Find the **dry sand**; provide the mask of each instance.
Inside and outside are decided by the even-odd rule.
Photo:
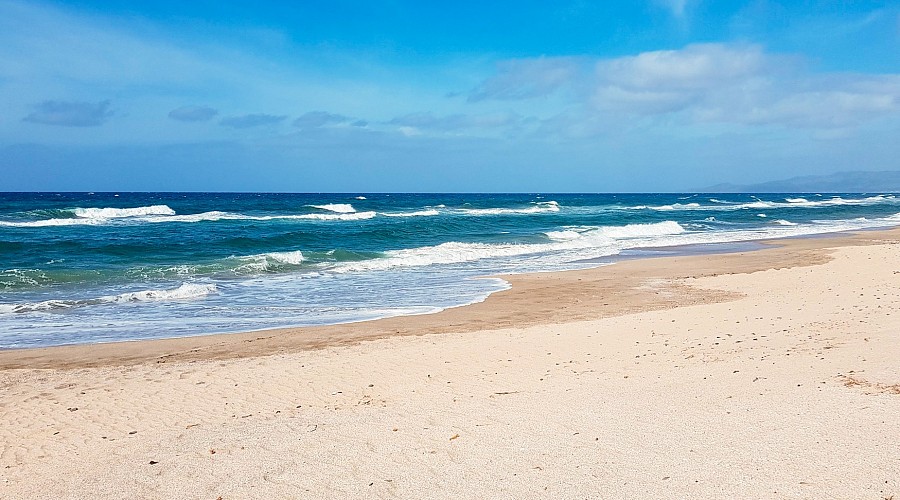
[[[775,248],[748,253],[644,259],[586,271],[510,277],[513,287],[479,304],[428,315],[348,325],[169,340],[0,352],[0,498],[305,498],[326,497],[475,498],[892,498],[900,495],[900,230],[824,239],[790,240]]]

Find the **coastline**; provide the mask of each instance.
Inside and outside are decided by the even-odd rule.
[[[823,238],[778,240],[769,248],[747,252],[636,259],[587,270],[504,277],[513,287],[480,303],[431,314],[325,327],[0,352],[0,498],[282,498],[286,497],[515,498],[657,497],[852,498],[884,499],[900,494],[900,367],[900,298],[896,293],[900,261],[900,228]]]
[[[252,357],[345,345],[388,337],[475,331],[486,328],[517,327],[609,317],[638,312],[702,303],[729,300],[737,296],[681,286],[678,299],[638,288],[642,279],[673,280],[714,275],[723,268],[732,273],[748,273],[772,268],[814,265],[828,260],[828,248],[864,244],[900,235],[900,228],[754,241],[760,248],[744,251],[706,252],[670,255],[665,253],[673,247],[649,248],[645,254],[625,257],[612,264],[577,270],[490,276],[484,278],[500,278],[509,283],[509,289],[492,293],[483,301],[425,314],[401,316],[332,325],[279,328],[233,333],[218,333],[171,338],[0,350],[0,370],[22,368],[78,368],[137,364],[150,362],[163,363],[182,360],[221,359]],[[601,307],[588,310],[577,306],[599,296],[605,297]],[[568,303],[560,309],[547,302],[550,298]],[[666,272],[682,266],[690,272]]]

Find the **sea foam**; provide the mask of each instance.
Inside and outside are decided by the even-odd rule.
[[[308,214],[288,216],[281,216],[271,217],[274,219],[294,219],[325,220],[343,220],[345,221],[370,219],[376,217],[376,212],[372,211],[365,212],[342,213],[326,214]]]
[[[71,213],[75,217],[61,217],[28,221],[0,221],[0,226],[15,227],[41,227],[87,225],[98,225],[107,223],[113,220],[126,219],[140,219],[147,216],[174,216],[176,212],[166,205],[154,205],[130,208],[75,208],[61,211]]]
[[[322,213],[287,215],[253,215],[215,211],[201,213],[161,217],[144,217],[136,219],[142,222],[158,223],[173,222],[193,223],[200,222],[226,220],[240,220],[261,221],[284,220],[363,220],[373,218],[377,215],[374,211],[341,213]]]
[[[549,231],[544,234],[552,240],[557,241],[568,241],[580,238],[582,236],[580,232],[573,230],[565,230],[561,231]]]
[[[634,224],[623,226],[602,226],[578,231],[552,232],[544,233],[553,241],[549,243],[520,244],[516,243],[489,243],[447,242],[438,245],[388,251],[384,253],[384,258],[342,264],[333,268],[337,272],[348,272],[380,270],[402,267],[418,267],[441,264],[456,264],[495,258],[512,257],[565,251],[590,249],[591,257],[616,254],[620,249],[615,242],[636,238],[651,238],[657,236],[677,235],[684,232],[684,228],[675,221],[664,221],[659,223],[641,224]]]
[[[152,206],[147,206],[131,208],[75,208],[73,212],[77,218],[104,219],[134,217],[152,215],[175,215],[175,211],[166,205],[154,205]]]
[[[658,223],[638,224],[631,224],[623,226],[604,226],[599,228],[598,231],[605,236],[616,239],[647,237],[681,234],[686,230],[676,221],[663,221]]]
[[[622,208],[631,210],[678,211],[726,211],[756,209],[801,208],[813,208],[856,205],[861,206],[866,206],[882,204],[900,204],[900,200],[892,195],[880,195],[863,198],[844,198],[837,196],[830,199],[811,201],[804,198],[786,198],[784,202],[758,200],[750,202],[726,202],[716,199],[709,199],[714,205],[704,205],[697,203],[657,205],[659,206],[643,205],[627,206]]]
[[[469,215],[479,216],[498,215],[532,214],[550,212],[559,212],[560,208],[557,202],[552,200],[545,202],[536,202],[533,206],[524,208],[505,208],[459,209],[460,212]]]
[[[435,216],[440,215],[440,211],[433,209],[428,209],[424,210],[410,212],[384,213],[379,214],[381,215],[391,217],[408,217],[431,216]]]
[[[217,291],[217,287],[213,284],[184,283],[175,289],[154,289],[142,290],[114,295],[102,296],[90,299],[72,300],[53,300],[15,304],[0,304],[0,313],[20,313],[42,311],[51,311],[103,304],[126,303],[153,301],[182,300],[201,298]]]
[[[357,211],[351,204],[325,204],[323,205],[309,205],[310,207],[333,212],[340,213],[352,213]]]
[[[105,296],[98,299],[102,302],[111,302],[115,303],[128,302],[153,301],[178,300],[191,299],[203,297],[217,291],[217,287],[213,284],[205,284],[185,283],[176,288],[159,290],[157,289],[144,290],[120,294],[112,296]]]
[[[45,227],[62,226],[85,225],[97,225],[105,223],[106,219],[86,218],[56,218],[31,221],[0,221],[0,226],[15,227]]]
[[[236,258],[245,263],[232,270],[237,274],[243,274],[248,271],[251,272],[268,272],[280,270],[286,267],[301,266],[305,259],[302,251],[290,251],[288,252],[272,252],[254,255],[238,257]]]

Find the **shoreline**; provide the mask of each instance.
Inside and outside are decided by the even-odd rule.
[[[371,320],[318,326],[287,327],[229,333],[202,334],[183,337],[6,349],[0,350],[0,370],[23,368],[77,368],[142,364],[148,362],[163,363],[182,360],[222,359],[253,357],[346,345],[388,337],[474,331],[485,328],[524,327],[540,324],[597,319],[644,311],[731,300],[737,296],[680,286],[682,297],[661,299],[658,294],[639,289],[641,280],[652,279],[669,281],[716,275],[718,270],[724,274],[752,272],[775,268],[815,265],[827,261],[830,248],[870,244],[883,238],[900,237],[900,229],[896,227],[743,242],[714,243],[709,246],[734,246],[735,250],[687,252],[678,252],[679,247],[653,247],[640,250],[641,254],[624,256],[604,265],[575,270],[486,276],[482,279],[502,279],[510,285],[507,289],[492,293],[483,301],[451,307],[432,313],[395,316]],[[572,285],[583,286],[584,282],[593,283],[591,288],[570,293],[576,304],[605,292],[610,298],[605,299],[600,310],[589,312],[567,305],[555,312],[544,303],[548,297],[558,297],[563,288]],[[660,269],[679,265],[702,272],[660,273]],[[528,296],[536,292],[543,307],[535,311]],[[709,262],[711,257],[724,257],[720,263]],[[611,286],[598,286],[598,282],[616,282]],[[740,249],[748,244],[758,248]],[[699,247],[707,244],[694,244],[686,247]]]
[[[332,327],[15,351],[0,353],[0,470],[0,498],[707,498],[896,498],[900,493],[900,366],[900,296],[896,294],[900,264],[900,229],[828,238],[779,241],[777,246],[752,252],[638,259],[588,270],[509,277],[513,287],[478,304],[437,313]]]

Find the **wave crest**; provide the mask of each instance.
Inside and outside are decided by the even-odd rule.
[[[338,272],[347,272],[390,269],[400,267],[419,267],[437,264],[453,264],[471,262],[487,259],[529,255],[560,251],[591,249],[594,254],[611,255],[619,251],[617,240],[680,234],[686,230],[675,221],[664,221],[659,223],[643,224],[634,224],[623,226],[605,226],[544,233],[554,241],[547,243],[518,244],[514,243],[493,244],[485,243],[446,242],[439,245],[387,251],[383,258],[343,264],[333,269]]]
[[[853,205],[864,206],[883,204],[900,204],[900,200],[892,195],[879,195],[863,198],[844,198],[837,196],[830,199],[814,201],[810,201],[804,198],[785,198],[784,202],[759,200],[744,203],[736,202],[728,202],[716,199],[709,199],[715,205],[702,205],[698,203],[659,205],[660,206],[639,205],[623,208],[631,210],[678,211],[723,211],[755,209],[798,208],[812,208]]]
[[[406,217],[429,216],[435,216],[440,215],[440,211],[433,209],[428,209],[424,210],[411,212],[385,213],[381,213],[380,215],[391,217]]]
[[[339,213],[353,213],[357,210],[350,204],[325,204],[323,205],[309,205],[310,207],[323,210]]]
[[[560,212],[560,207],[557,201],[551,201],[544,202],[536,202],[533,206],[525,208],[495,208],[473,209],[459,209],[459,211],[465,214],[478,216],[493,215],[503,215],[530,214],[550,212]]]
[[[175,289],[151,289],[81,300],[51,300],[38,302],[15,304],[0,304],[0,313],[21,313],[43,311],[51,311],[103,304],[126,303],[154,301],[183,300],[201,298],[217,291],[217,287],[213,284],[184,283]]]
[[[248,256],[238,257],[239,261],[246,262],[233,270],[236,274],[269,272],[273,272],[287,268],[299,266],[304,262],[305,258],[302,252],[298,251],[280,252],[272,252]]]
[[[130,208],[76,208],[72,211],[76,217],[92,219],[104,219],[121,218],[154,215],[175,215],[175,211],[166,205],[155,205]]]

